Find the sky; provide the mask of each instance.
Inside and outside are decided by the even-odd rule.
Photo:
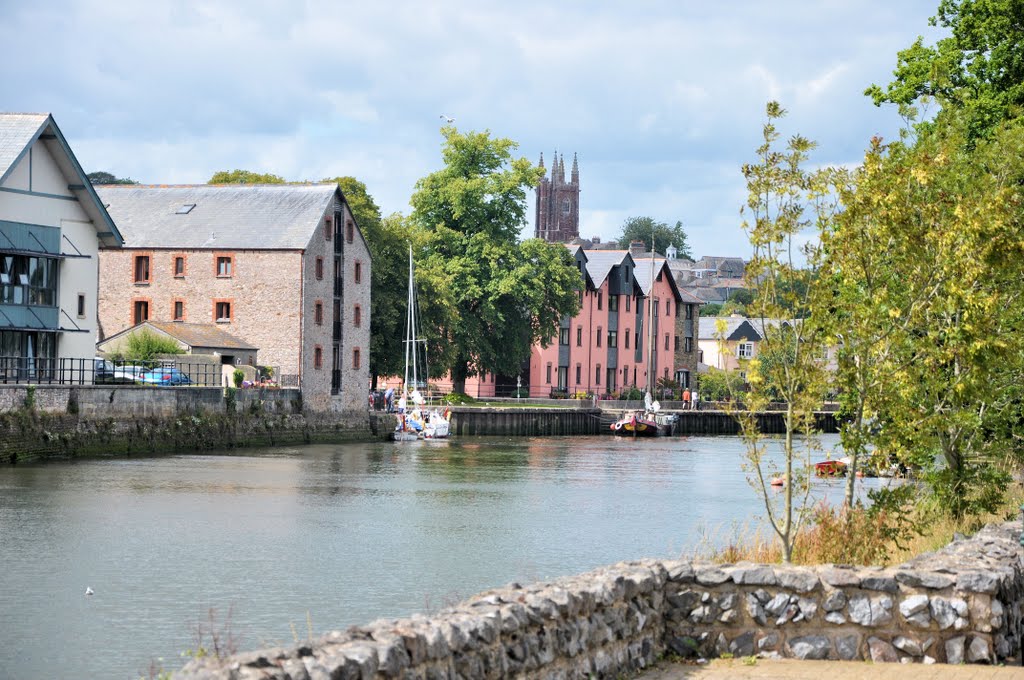
[[[790,113],[779,126],[782,135],[800,134],[819,142],[811,160],[816,165],[857,165],[872,135],[895,138],[902,122],[893,106],[875,107],[862,90],[890,82],[898,53],[922,34],[928,44],[941,34],[927,25],[939,0],[851,0],[597,1],[355,2],[323,0],[220,2],[214,1],[0,0],[0,111],[52,113],[86,172],[102,170],[148,184],[204,183],[217,171],[237,168],[277,174],[292,182],[350,175],[364,182],[384,214],[410,212],[409,200],[418,179],[440,168],[442,116],[452,117],[460,131],[488,131],[519,143],[517,154],[536,163],[542,152],[548,167],[556,150],[567,162],[578,153],[581,181],[580,236],[615,239],[628,216],[648,216],[670,224],[682,221],[694,255],[750,256],[739,210],[747,198],[741,164],[755,161],[767,100],[778,100]],[[533,192],[523,235],[533,235]]]

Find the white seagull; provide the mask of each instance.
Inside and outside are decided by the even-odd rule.
[[[451,124],[455,122],[455,118],[447,116],[448,115],[442,114],[441,113],[440,118],[443,119],[447,124]]]
[[[86,596],[90,596],[94,594],[94,592],[92,588],[87,586],[85,593]]]

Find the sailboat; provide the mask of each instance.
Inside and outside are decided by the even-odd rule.
[[[652,398],[655,368],[654,359],[655,346],[653,304],[654,297],[653,292],[655,277],[655,257],[654,244],[652,235],[650,285],[648,293],[648,359],[646,392],[644,398],[644,408],[625,412],[622,417],[610,426],[615,435],[628,436],[648,436],[671,435],[675,429],[676,414],[660,414],[660,403]]]
[[[402,389],[398,400],[397,421],[392,437],[393,441],[413,441],[421,439],[443,439],[449,437],[450,425],[450,410],[429,409],[419,389],[421,385],[425,385],[428,378],[424,354],[423,372],[420,373],[420,351],[417,344],[424,342],[416,336],[419,319],[415,286],[411,243],[409,249],[409,272],[405,348],[405,368]],[[423,382],[419,382],[422,374]]]

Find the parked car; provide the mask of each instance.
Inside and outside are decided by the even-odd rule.
[[[113,363],[100,357],[95,357],[93,363],[93,382],[98,384],[103,383],[111,383],[116,382],[114,374],[115,368]]]
[[[176,368],[156,368],[145,371],[139,376],[138,381],[143,384],[167,386],[191,385],[191,381],[189,377]]]
[[[134,384],[140,382],[143,374],[150,370],[144,366],[132,365],[114,366],[114,382]]]

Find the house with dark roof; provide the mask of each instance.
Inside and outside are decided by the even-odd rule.
[[[97,334],[97,306],[98,248],[117,248],[123,240],[52,116],[46,113],[30,114],[4,113],[0,115],[0,379],[47,379],[63,363],[92,361]]]
[[[538,344],[532,350],[529,385],[531,396],[546,396],[552,392],[566,393],[587,392],[594,394],[617,393],[625,387],[636,386],[642,389],[662,378],[677,378],[675,358],[680,345],[679,321],[697,317],[696,302],[685,303],[664,258],[636,258],[627,250],[586,250],[578,244],[569,244],[582,278],[580,288],[581,310],[575,317],[562,319],[557,335],[545,348]]]
[[[204,355],[217,357],[219,361],[229,367],[245,365],[256,367],[258,348],[232,335],[217,325],[177,322],[146,321],[107,338],[103,341],[97,344],[97,351],[107,354],[125,353],[130,336],[136,333],[145,332],[174,341],[184,355]]]
[[[334,184],[275,185],[103,186],[96,190],[124,238],[123,248],[100,250],[100,319],[101,340],[145,321],[214,325],[259,350],[259,364],[270,367],[281,386],[301,388],[304,406],[311,409],[365,413],[370,337],[370,253],[340,189]]]

